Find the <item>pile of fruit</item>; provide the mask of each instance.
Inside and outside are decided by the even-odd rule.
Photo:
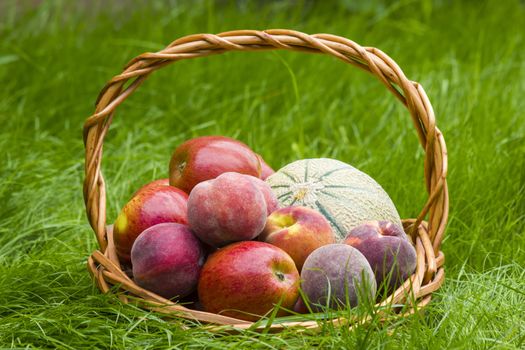
[[[355,306],[364,301],[375,301],[396,289],[414,272],[416,265],[416,252],[410,240],[403,230],[396,208],[386,193],[372,178],[349,165],[333,159],[308,159],[292,162],[275,173],[261,157],[241,142],[221,136],[207,136],[189,140],[177,147],[169,164],[169,179],[159,179],[140,188],[122,210],[114,224],[113,233],[115,247],[120,261],[138,285],[166,298],[179,301],[192,300],[194,308],[247,320],[256,320],[278,307],[277,316],[292,311],[303,313]]]

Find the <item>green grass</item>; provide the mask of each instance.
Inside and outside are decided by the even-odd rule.
[[[462,2],[454,1],[373,1],[369,6],[343,0],[320,6],[312,1],[276,2],[264,6],[257,2],[156,2],[148,7],[139,1],[97,2],[90,11],[74,1],[46,1],[32,9],[30,2],[7,0],[0,7],[0,346],[52,348],[162,348],[166,347],[223,348],[285,348],[318,346],[328,348],[525,348],[525,125],[524,120],[525,100],[525,6],[519,1]],[[397,61],[408,77],[425,86],[449,149],[450,220],[443,246],[446,257],[446,281],[424,313],[384,325],[359,326],[351,330],[326,327],[318,334],[298,334],[291,330],[278,335],[264,334],[216,335],[196,326],[185,330],[181,320],[170,322],[99,293],[90,280],[84,263],[97,244],[85,217],[81,191],[83,178],[83,146],[80,132],[84,119],[91,114],[98,91],[129,59],[145,51],[159,50],[177,37],[198,32],[215,32],[246,28],[262,29],[279,27],[346,36],[363,45],[379,47]],[[407,112],[380,83],[367,74],[326,56],[280,52],[234,53],[177,63],[156,73],[120,107],[105,144],[103,168],[108,187],[108,219],[112,222],[130,194],[146,181],[166,175],[168,158],[178,142],[199,135],[220,134],[239,138],[259,152],[276,168],[298,158],[326,156],[349,162],[373,176],[390,194],[403,217],[414,217],[424,204],[423,155]]]

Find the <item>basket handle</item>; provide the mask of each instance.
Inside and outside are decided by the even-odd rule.
[[[116,107],[132,94],[152,72],[171,63],[181,60],[223,53],[229,51],[247,51],[281,49],[327,54],[366,71],[377,77],[398,100],[408,109],[417,132],[419,141],[425,152],[424,171],[425,181],[428,198],[420,213],[410,226],[411,231],[414,235],[422,221],[429,215],[428,235],[437,256],[448,218],[449,199],[446,180],[447,170],[447,151],[443,135],[437,127],[432,106],[423,88],[419,83],[408,80],[398,65],[387,55],[378,49],[371,47],[362,47],[349,39],[329,34],[317,34],[311,35],[291,30],[275,29],[266,31],[246,30],[231,31],[218,34],[199,34],[186,36],[176,40],[159,52],[141,54],[129,62],[122,73],[112,78],[101,91],[96,102],[95,113],[86,120],[83,131],[85,150],[85,176],[83,192],[87,215],[91,226],[95,232],[100,249],[104,252],[109,245],[106,229],[106,196],[105,183],[100,169],[102,156],[103,142],[113,118]],[[119,262],[114,254],[110,253],[110,259]]]

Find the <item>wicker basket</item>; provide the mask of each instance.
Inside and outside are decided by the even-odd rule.
[[[362,47],[350,40],[342,37],[326,34],[309,35],[296,31],[276,29],[263,31],[245,30],[227,32],[216,35],[210,34],[191,35],[178,39],[161,51],[154,53],[145,53],[131,60],[125,68],[124,72],[112,78],[102,90],[97,100],[95,113],[87,119],[84,126],[85,160],[85,178],[83,192],[88,219],[96,235],[99,247],[88,259],[88,269],[102,292],[118,291],[117,296],[124,302],[136,302],[146,309],[214,325],[227,325],[235,330],[250,328],[268,330],[268,327],[229,317],[190,309],[161,297],[136,285],[121,269],[114,247],[111,230],[106,226],[106,193],[105,182],[101,172],[102,145],[114,115],[115,108],[131,95],[152,72],[176,61],[233,51],[245,51],[283,49],[327,54],[371,73],[383,83],[386,87],[409,111],[421,145],[425,151],[424,172],[428,200],[417,218],[402,220],[406,231],[411,237],[417,250],[417,267],[415,273],[380,305],[406,304],[400,316],[409,314],[429,303],[433,292],[439,289],[444,279],[444,256],[440,249],[447,221],[449,201],[446,181],[447,167],[447,154],[444,138],[437,127],[432,107],[422,86],[416,82],[408,80],[395,62],[383,52],[373,47]],[[274,323],[270,327],[273,332],[288,327],[303,327],[307,329],[317,329],[321,325],[316,321]],[[351,326],[351,319],[336,318],[330,321],[335,325]]]

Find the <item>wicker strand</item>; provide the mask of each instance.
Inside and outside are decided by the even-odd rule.
[[[159,52],[141,54],[130,61],[122,73],[112,78],[101,91],[97,99],[95,113],[87,119],[84,125],[85,162],[84,198],[88,219],[96,235],[100,251],[95,251],[88,260],[88,270],[102,292],[111,292],[110,286],[115,286],[127,295],[119,294],[122,301],[135,300],[144,308],[197,321],[219,325],[229,325],[237,329],[253,328],[252,323],[224,316],[189,309],[165,299],[136,285],[121,269],[114,247],[111,228],[106,228],[106,195],[105,182],[101,172],[103,144],[117,107],[122,103],[155,71],[174,62],[233,51],[288,50],[329,55],[374,75],[408,110],[417,133],[419,141],[425,152],[424,167],[425,186],[429,197],[416,218],[403,220],[405,229],[413,239],[417,254],[417,267],[415,273],[401,286],[382,302],[377,307],[406,303],[408,308],[400,317],[413,313],[429,303],[433,292],[441,286],[444,280],[444,256],[440,249],[448,218],[449,202],[447,182],[447,151],[443,135],[437,127],[433,109],[424,89],[419,83],[408,80],[401,69],[388,55],[375,47],[363,47],[348,39],[330,34],[318,34],[310,35],[292,30],[274,29],[265,31],[245,30],[231,31],[218,34],[194,34],[176,40]],[[320,328],[317,321],[287,322],[269,327],[272,332],[291,327],[314,329]],[[331,321],[336,325],[352,327],[352,321],[339,318]],[[268,330],[267,326],[258,326],[255,330]],[[409,306],[410,300],[416,300],[415,305]]]

